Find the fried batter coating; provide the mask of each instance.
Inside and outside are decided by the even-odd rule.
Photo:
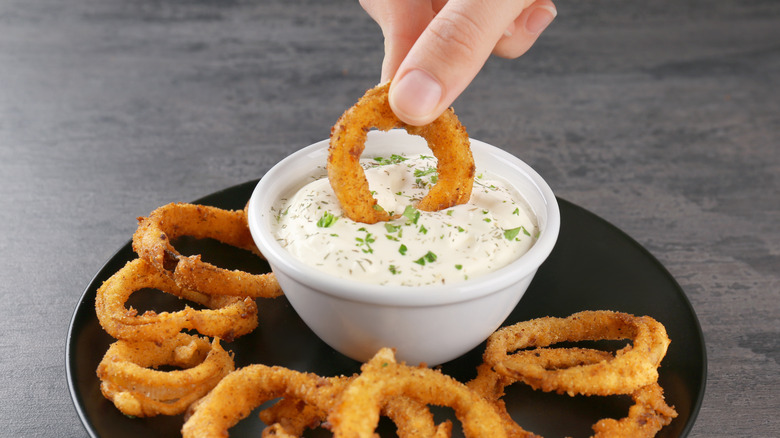
[[[474,179],[475,167],[468,135],[451,108],[447,110],[431,124],[423,126],[411,126],[400,121],[391,110],[388,101],[389,82],[371,89],[341,116],[331,131],[329,153],[327,165],[328,177],[345,215],[355,221],[369,224],[391,219],[390,214],[379,206],[371,193],[365,174],[359,160],[365,148],[367,133],[372,127],[384,131],[396,128],[404,128],[409,134],[422,136],[437,159],[438,181],[416,207],[420,210],[436,211],[465,203],[470,199]]]
[[[171,203],[156,209],[147,217],[139,218],[139,225],[133,237],[133,248],[141,258],[146,260],[182,287],[213,295],[228,295],[257,298],[262,297],[269,298],[281,295],[282,291],[273,273],[255,275],[238,270],[229,270],[217,267],[201,260],[201,255],[183,256],[174,247],[170,241],[182,236],[189,236],[200,239],[209,238],[252,252],[259,256],[263,256],[255,245],[248,227],[245,210],[226,210],[209,206],[181,203]]]

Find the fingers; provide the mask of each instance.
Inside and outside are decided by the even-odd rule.
[[[360,4],[366,11],[380,26],[383,32],[385,48],[385,55],[382,66],[381,82],[385,82],[391,79],[394,75],[404,58],[443,4],[439,5],[435,2],[431,3],[417,0],[361,0]]]
[[[513,59],[522,55],[530,49],[542,32],[552,21],[557,15],[557,11],[551,0],[537,0],[523,11],[509,26],[504,33],[504,35],[498,42],[494,48],[493,54],[505,58]]]
[[[419,35],[404,57],[401,53],[409,46],[411,36],[419,29],[421,24],[418,18],[410,20],[411,16],[400,16],[385,30],[386,25],[377,19],[385,34],[386,41],[392,36],[399,40],[385,45],[391,49],[391,57],[383,65],[383,78],[393,77],[389,98],[392,109],[401,120],[413,125],[423,125],[429,123],[439,116],[471,82],[492,52],[505,57],[516,57],[528,50],[541,32],[555,17],[555,9],[550,0],[518,0],[514,1],[494,0],[449,0],[441,9]],[[411,3],[428,3],[403,0],[407,8],[412,8]],[[434,9],[428,2],[429,13],[433,14]],[[365,3],[395,3],[378,1]],[[405,20],[412,22],[406,24],[398,23]]]

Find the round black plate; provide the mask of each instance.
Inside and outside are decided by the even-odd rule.
[[[665,325],[672,342],[660,369],[660,381],[669,404],[674,405],[680,416],[659,433],[658,437],[683,437],[688,435],[702,402],[706,380],[706,353],[700,325],[687,297],[666,269],[640,245],[621,231],[593,214],[564,200],[559,200],[561,212],[561,230],[558,242],[550,257],[539,270],[529,289],[504,324],[545,316],[566,316],[582,310],[612,310],[651,316]],[[97,288],[128,261],[136,257],[128,243],[119,250],[96,275],[84,292],[72,318],[66,351],[66,369],[70,392],[79,416],[90,436],[105,438],[178,436],[183,420],[182,416],[135,419],[124,416],[101,395],[95,369],[112,340],[101,328],[95,314],[94,301]],[[276,299],[259,301],[260,325],[254,332],[226,346],[234,351],[237,367],[255,363],[278,365],[325,375],[350,374],[359,370],[358,363],[339,354],[322,342],[304,325],[283,296]],[[592,434],[591,425],[601,418],[625,416],[631,400],[626,397],[572,397],[533,391],[521,383],[507,387],[506,404],[513,417],[523,428],[546,437],[586,437]],[[179,250],[209,254],[211,263],[258,272],[268,271],[268,266],[256,257],[213,242],[185,240],[176,243]],[[205,197],[195,202],[230,209],[243,208],[257,182],[251,181]],[[442,371],[464,382],[474,376],[484,345],[461,357],[442,366]],[[138,293],[133,296],[133,305],[141,310],[178,305],[162,293]],[[259,436],[263,425],[254,413],[231,430],[231,436]],[[443,418],[453,416],[446,408],[435,413]],[[392,433],[392,425],[382,423],[379,428]],[[317,429],[311,436],[328,436],[326,432]],[[459,437],[460,431],[456,425],[452,434]]]

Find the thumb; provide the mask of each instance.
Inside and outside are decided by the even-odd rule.
[[[433,19],[414,44],[396,71],[389,93],[390,106],[398,117],[405,122],[414,125],[424,125],[434,120],[457,98],[478,73],[505,32],[534,0],[507,1],[503,0],[449,0]]]

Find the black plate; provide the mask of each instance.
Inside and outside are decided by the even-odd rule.
[[[658,437],[683,437],[688,435],[702,402],[706,379],[706,353],[700,325],[687,297],[666,269],[640,245],[621,231],[593,214],[564,200],[559,200],[561,212],[561,230],[558,242],[550,257],[539,270],[529,289],[505,324],[545,316],[566,316],[578,311],[607,309],[651,316],[665,325],[672,342],[660,369],[660,381],[669,403],[675,406],[680,416],[659,433]],[[132,419],[123,415],[101,395],[95,369],[112,340],[101,328],[94,312],[95,290],[110,276],[135,256],[129,242],[107,262],[86,288],[72,318],[66,352],[66,369],[70,392],[79,416],[91,437],[177,437],[183,420],[181,416]],[[237,366],[258,363],[278,365],[325,375],[350,374],[358,370],[360,364],[337,353],[317,338],[302,322],[284,298],[260,301],[260,326],[252,333],[227,346],[235,352]],[[583,437],[592,435],[591,425],[601,418],[625,416],[631,400],[626,397],[571,397],[532,391],[520,383],[507,388],[506,404],[514,419],[526,429],[546,437]],[[180,251],[210,254],[212,263],[259,272],[268,271],[268,266],[255,257],[212,242],[182,240],[177,245]],[[257,182],[251,181],[205,197],[195,202],[238,210],[244,206]],[[482,345],[464,356],[441,366],[443,371],[463,381],[472,377],[483,350]],[[137,293],[132,297],[135,308],[177,306],[164,293]],[[254,413],[230,431],[232,436],[259,436],[263,425]],[[379,427],[392,433],[392,426],[382,423]],[[452,413],[443,409],[437,416],[448,417]],[[311,435],[328,436],[324,431],[314,431]],[[453,435],[461,434],[457,426]]]

